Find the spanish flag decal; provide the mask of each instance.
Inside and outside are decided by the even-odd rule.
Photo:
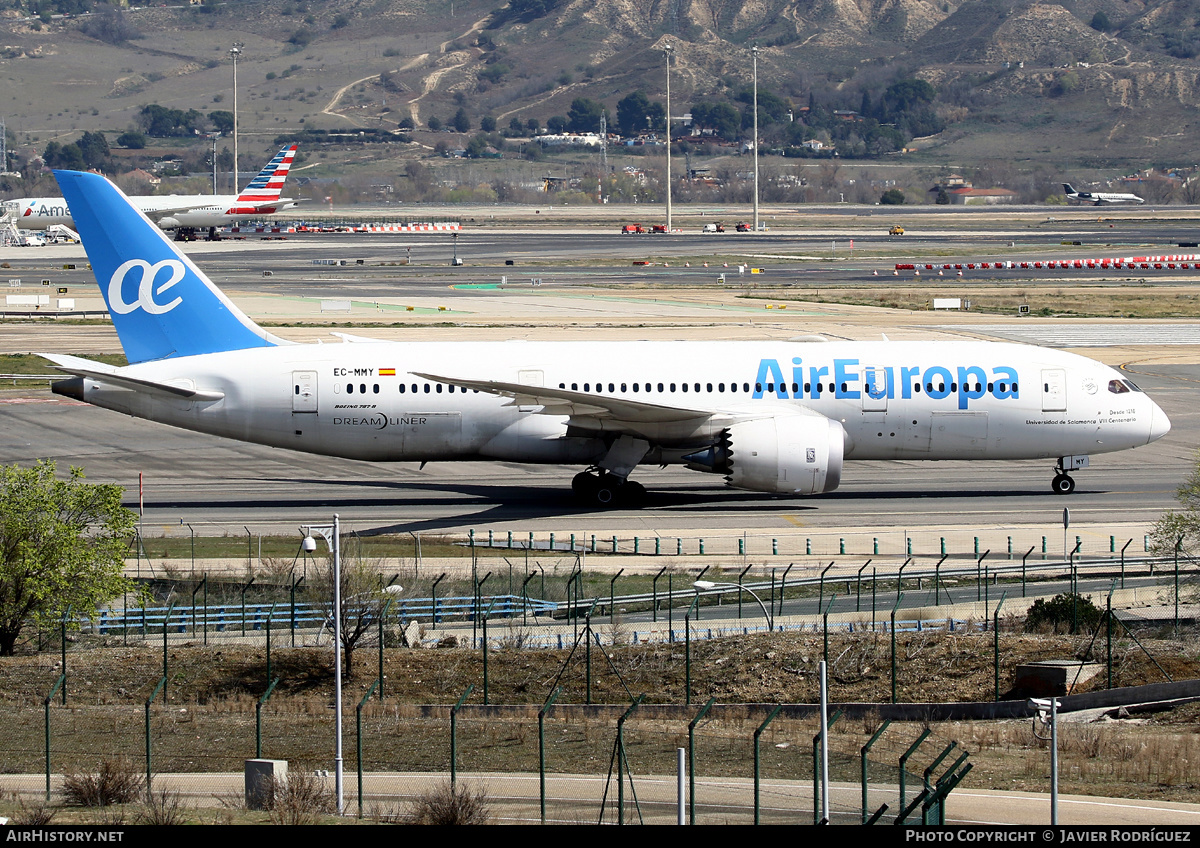
[[[379,376],[396,376],[396,368],[380,368],[378,372]]]

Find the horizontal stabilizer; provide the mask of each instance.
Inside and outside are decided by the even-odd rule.
[[[199,390],[192,385],[181,383],[167,383],[128,376],[121,373],[123,369],[106,364],[68,355],[52,354],[39,354],[52,362],[58,370],[109,385],[134,391],[143,392],[196,401],[217,401],[225,397],[223,392]]]

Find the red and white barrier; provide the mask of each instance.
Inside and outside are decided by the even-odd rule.
[[[1175,270],[1200,270],[1200,254],[1175,254],[1167,255],[1050,260],[1036,259],[1013,261],[980,262],[933,264],[896,263],[893,271],[912,270],[942,271],[985,270],[1005,270],[1009,269],[1038,270],[1094,269]]]

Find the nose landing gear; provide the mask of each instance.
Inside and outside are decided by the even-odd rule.
[[[1061,495],[1066,495],[1074,492],[1076,485],[1069,472],[1089,467],[1089,457],[1085,455],[1071,455],[1058,458],[1055,468],[1055,476],[1052,482],[1052,491]]]
[[[1074,479],[1064,472],[1059,472],[1054,477],[1052,483],[1052,489],[1055,493],[1064,495],[1073,493],[1076,486]]]

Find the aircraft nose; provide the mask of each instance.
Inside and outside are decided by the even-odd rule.
[[[1156,404],[1152,402],[1152,406],[1149,436],[1147,443],[1155,441],[1166,435],[1171,429],[1171,423],[1169,419],[1160,407]]]

